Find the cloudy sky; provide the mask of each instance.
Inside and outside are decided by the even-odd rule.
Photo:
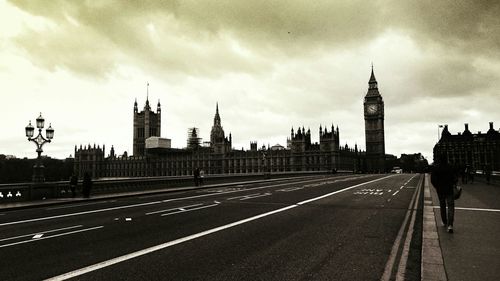
[[[226,134],[232,133],[234,147],[247,149],[251,140],[260,144],[285,144],[292,127],[311,127],[313,142],[318,141],[318,125],[339,125],[341,143],[365,148],[363,109],[363,98],[366,94],[372,61],[385,104],[386,152],[392,154],[421,152],[432,162],[432,148],[438,138],[438,124],[448,124],[452,133],[463,131],[463,124],[468,122],[472,132],[487,131],[490,121],[494,121],[496,130],[500,125],[500,1],[407,1],[391,0],[369,1],[294,1],[290,0],[216,1],[8,1],[0,0],[0,82],[1,86],[0,135],[0,154],[12,154],[18,157],[36,157],[34,144],[26,142],[23,128],[41,112],[55,130],[54,141],[44,147],[44,153],[60,159],[71,155],[75,144],[105,144],[108,150],[113,144],[118,154],[132,151],[132,130],[133,104],[136,97],[141,109],[146,99],[146,83],[150,82],[149,99],[155,105],[160,98],[162,106],[162,137],[171,138],[173,147],[185,147],[188,127],[198,127],[204,140],[208,140],[217,101]]]

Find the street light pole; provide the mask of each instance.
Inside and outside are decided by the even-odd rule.
[[[31,124],[31,120],[26,128],[25,127],[26,132],[26,136],[28,140],[34,142],[37,148],[36,151],[38,155],[37,158],[36,164],[34,165],[33,182],[38,183],[44,182],[45,180],[44,174],[43,170],[44,168],[41,157],[41,153],[43,152],[42,148],[45,143],[50,143],[53,138],[54,134],[54,130],[51,126],[51,123],[46,130],[46,138],[44,138],[42,134],[42,130],[44,127],[44,123],[45,121],[40,112],[39,116],[36,120],[36,124],[39,134],[35,137],[33,137],[35,128]]]

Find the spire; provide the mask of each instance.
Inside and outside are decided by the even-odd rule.
[[[219,127],[221,123],[220,114],[219,116],[218,101],[216,104],[216,113],[214,119],[214,125],[219,125]]]
[[[373,64],[372,62],[371,70],[371,74],[370,79],[368,85],[369,83],[369,90],[374,89],[378,89],[377,81],[374,74]]]
[[[160,99],[158,99],[157,108],[157,113],[161,112],[161,108]]]
[[[137,113],[138,112],[137,103],[137,99],[135,99],[134,106],[134,112]]]
[[[145,107],[146,110],[150,110],[149,99],[149,82],[147,82],[147,97]]]

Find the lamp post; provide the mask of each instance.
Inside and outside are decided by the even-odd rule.
[[[25,129],[28,141],[33,141],[37,147],[36,151],[38,155],[36,163],[34,166],[33,182],[40,183],[45,181],[43,170],[44,168],[41,157],[41,153],[43,152],[42,148],[45,143],[50,143],[53,138],[54,134],[54,130],[51,126],[51,123],[46,130],[46,138],[44,138],[42,134],[42,130],[44,127],[44,123],[45,121],[40,112],[39,116],[36,120],[36,126],[39,132],[37,136],[33,138],[35,128],[31,124],[31,120]]]

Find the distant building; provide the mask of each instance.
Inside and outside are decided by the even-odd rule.
[[[143,112],[138,112],[136,100],[134,104],[134,121],[133,156],[115,156],[113,146],[110,154],[106,158],[104,148],[85,146],[75,150],[75,170],[80,176],[85,171],[91,171],[94,177],[130,177],[191,175],[194,169],[198,168],[204,170],[206,174],[260,173],[265,172],[320,171],[357,171],[385,172],[384,113],[384,106],[372,68],[368,92],[364,99],[365,127],[367,152],[358,150],[357,144],[353,147],[340,145],[340,133],[338,127],[319,127],[319,143],[312,143],[310,129],[299,128],[295,131],[292,127],[290,135],[286,142],[286,148],[279,145],[258,148],[256,141],[250,142],[250,151],[232,149],[232,135],[226,136],[222,124],[217,102],[213,125],[210,132],[210,141],[201,143],[196,127],[188,131],[188,148],[184,149],[170,148],[170,140],[160,138],[161,110],[159,101],[156,114],[150,110],[148,98]]]
[[[366,150],[367,170],[370,172],[385,172],[386,168],[385,163],[385,151],[384,108],[384,104],[383,99],[378,90],[378,84],[375,77],[372,66],[371,76],[369,82],[369,87],[366,95],[364,101],[365,136],[366,144]]]
[[[150,137],[160,137],[161,133],[161,107],[159,99],[157,106],[157,111],[155,114],[151,109],[148,97],[147,97],[145,105],[143,111],[139,112],[138,110],[137,99],[134,104],[133,115],[133,156],[145,156],[146,139]]]
[[[477,170],[490,169],[496,171],[500,171],[500,132],[493,128],[493,122],[489,122],[489,130],[485,133],[479,132],[475,134],[471,133],[469,130],[468,124],[465,124],[464,131],[453,135],[449,132],[448,125],[445,125],[439,141],[434,147],[433,152],[435,162],[439,155],[446,155],[448,162],[456,166],[463,167],[468,165]]]

